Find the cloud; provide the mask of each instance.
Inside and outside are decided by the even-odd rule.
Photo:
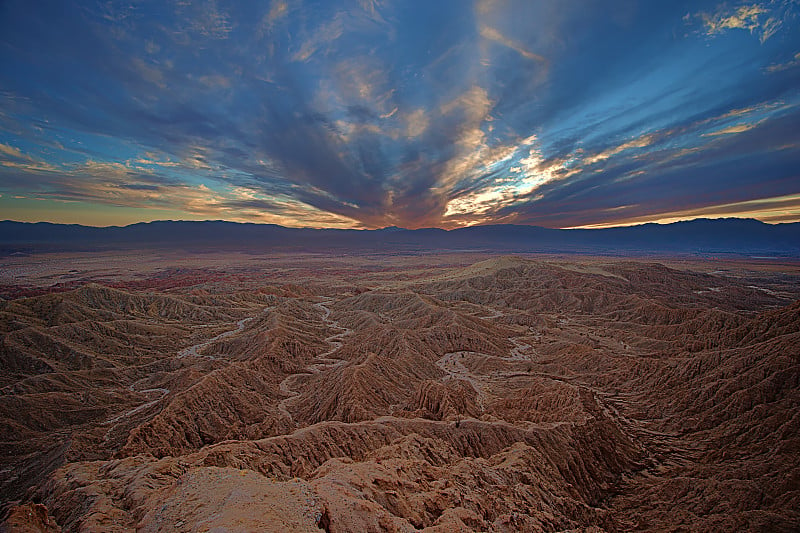
[[[197,78],[200,83],[209,89],[229,89],[232,85],[232,80],[228,77],[218,74],[213,74],[209,75],[204,75]]]
[[[622,221],[646,221],[666,218],[669,213],[679,213],[683,216],[699,215],[708,206],[745,202],[754,197],[786,196],[797,192],[795,167],[800,158],[800,143],[781,148],[778,139],[798,138],[797,134],[790,133],[796,115],[788,114],[765,122],[757,129],[739,134],[715,137],[702,149],[688,148],[681,159],[671,159],[669,149],[664,149],[656,158],[633,162],[619,161],[602,172],[591,175],[577,174],[576,179],[549,183],[538,191],[543,197],[534,205],[518,205],[511,211],[500,211],[497,216],[513,216],[514,222],[563,227],[585,226],[592,224],[616,225]],[[623,211],[615,208],[627,206]]]
[[[11,157],[17,159],[30,160],[30,156],[23,154],[18,148],[8,145],[0,143],[0,154]]]
[[[789,221],[796,221],[800,216],[800,193],[776,197],[762,198],[750,200],[705,206],[698,208],[650,214],[642,216],[624,217],[625,211],[634,210],[639,206],[623,206],[609,210],[621,214],[622,218],[609,222],[573,227],[577,229],[589,229],[628,226],[649,223],[665,224],[699,218],[708,218],[713,219],[734,217],[745,218],[752,218],[771,223],[777,223]]]
[[[447,222],[456,221],[460,224],[475,224],[491,218],[485,215],[494,215],[521,203],[540,200],[541,195],[533,195],[539,188],[548,183],[569,177],[573,172],[565,168],[565,161],[548,161],[543,158],[536,135],[518,141],[514,144],[495,150],[495,158],[484,162],[482,169],[485,179],[476,186],[469,188],[451,197],[446,207],[443,220]]]
[[[45,161],[24,153],[16,147],[6,144],[0,143],[0,166],[32,171],[46,171],[55,170],[55,167],[49,164]]]
[[[759,16],[768,12],[765,8],[755,4],[742,6],[732,11],[723,8],[715,14],[711,15],[707,14],[703,14],[703,19],[707,30],[709,34],[721,33],[724,30],[733,28],[746,29],[752,32],[760,27]]]
[[[186,29],[207,38],[218,39],[227,39],[230,33],[233,29],[233,24],[228,13],[218,7],[216,0],[206,0],[198,2],[182,2],[178,4],[178,15],[186,21]]]
[[[370,18],[376,22],[383,24],[386,22],[380,12],[386,2],[383,0],[358,0],[358,3],[362,9]]]
[[[133,58],[132,65],[141,78],[157,86],[162,89],[166,88],[166,84],[164,82],[164,73],[158,68],[145,62],[145,61],[139,58]]]
[[[266,16],[266,21],[270,27],[274,25],[277,21],[287,16],[288,12],[288,3],[284,0],[274,0],[271,4],[270,9]]]
[[[396,114],[399,108],[396,105],[390,112],[379,115],[380,119],[386,119],[390,118]]]
[[[266,195],[262,189],[228,185],[211,182],[212,188],[204,183],[194,184],[164,175],[149,168],[152,164],[158,167],[175,167],[171,162],[140,159],[125,164],[91,160],[45,173],[40,170],[27,168],[29,178],[35,178],[35,186],[23,185],[16,174],[0,171],[0,188],[6,191],[25,190],[30,198],[56,201],[88,203],[116,208],[134,208],[144,210],[177,211],[191,215],[242,221],[257,221],[283,224],[289,226],[312,226],[351,227],[360,225],[356,220],[319,210],[288,195],[279,193]]]
[[[703,133],[702,136],[714,136],[735,134],[744,132],[752,129],[758,126],[758,122],[754,123],[744,123],[728,126],[724,128],[711,132]]]
[[[654,138],[653,134],[646,134],[637,138],[619,145],[587,157],[583,158],[582,164],[587,165],[591,165],[598,162],[606,160],[627,150],[647,147],[653,144]]]
[[[766,71],[770,73],[780,72],[786,70],[794,68],[800,65],[800,52],[794,54],[792,59],[784,63],[772,64],[766,67]]]
[[[320,48],[327,48],[344,34],[344,13],[339,12],[329,21],[320,25],[309,33],[308,37],[303,41],[299,48],[291,57],[293,61],[302,62],[307,62]]]
[[[448,160],[446,165],[439,178],[439,187],[445,187],[451,185],[464,178],[467,171],[473,168],[484,158],[489,147],[486,143],[486,133],[481,126],[490,119],[490,112],[494,104],[489,98],[487,89],[474,85],[456,98],[440,107],[439,111],[441,116],[454,115],[457,122],[457,133],[453,143],[454,156]]]
[[[429,123],[429,119],[426,113],[428,112],[424,109],[420,108],[407,115],[406,120],[407,124],[406,129],[406,137],[413,139],[420,136],[427,130]]]
[[[783,24],[785,2],[768,1],[764,2],[743,5],[732,8],[723,3],[714,14],[702,12],[696,15],[702,20],[706,36],[716,36],[731,30],[745,30],[759,37],[759,41],[763,43],[776,34]]]
[[[515,41],[504,36],[497,30],[485,25],[481,25],[479,29],[480,36],[486,39],[497,43],[507,47],[517,52],[524,58],[547,65],[547,59],[526,49],[522,44]]]
[[[549,3],[508,0],[478,1],[472,10],[455,0],[417,4],[368,0],[316,3],[313,10],[295,0],[277,0],[262,4],[213,1],[162,3],[146,0],[140,3],[114,2],[56,13],[12,5],[0,24],[0,139],[0,192],[149,210],[165,206],[197,216],[233,217],[315,224],[323,220],[342,226],[446,226],[503,221],[574,225],[695,207],[694,191],[709,205],[744,199],[729,192],[738,188],[752,194],[759,179],[776,195],[787,193],[786,169],[797,167],[798,138],[788,125],[796,102],[791,71],[796,41],[769,36],[789,28],[782,2],[726,6],[703,18],[689,16],[705,34],[675,39],[672,33],[683,17],[682,6],[667,2],[651,10],[632,10],[614,2],[611,7],[627,16],[607,17],[608,5],[567,0]],[[766,38],[767,45],[742,48],[737,39],[719,39],[711,47],[705,35],[734,31]]]

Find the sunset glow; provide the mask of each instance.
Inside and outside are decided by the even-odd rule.
[[[452,228],[476,224],[509,223],[559,227],[603,227],[706,217],[751,217],[770,223],[800,221],[800,7],[793,1],[599,3],[478,0],[416,3],[372,0],[347,2],[271,1],[26,2],[11,0],[0,7],[0,219],[109,225],[163,219],[248,221],[299,227],[376,228],[386,226]]]

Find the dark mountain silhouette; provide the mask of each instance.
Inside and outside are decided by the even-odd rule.
[[[651,223],[637,226],[586,230],[564,230],[522,225],[486,225],[447,230],[428,228],[414,230],[392,227],[375,230],[289,228],[277,225],[210,221],[162,221],[134,224],[122,227],[95,227],[46,223],[0,222],[0,249],[4,254],[49,251],[143,248],[173,248],[189,250],[216,249],[241,249],[375,251],[482,250],[528,252],[606,253],[634,254],[639,253],[761,254],[800,257],[800,223],[769,225],[756,220],[730,218],[716,220],[700,219],[663,225]]]

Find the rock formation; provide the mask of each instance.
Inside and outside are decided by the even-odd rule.
[[[500,256],[461,266],[416,265],[393,259],[391,279],[368,262],[349,272],[305,272],[305,289],[255,269],[226,280],[182,277],[174,283],[86,284],[72,290],[0,301],[0,416],[3,438],[0,472],[4,527],[9,531],[389,531],[730,530],[793,531],[800,525],[800,276],[783,274],[770,286],[771,274],[719,275],[710,268],[674,268],[643,260],[532,260]]]

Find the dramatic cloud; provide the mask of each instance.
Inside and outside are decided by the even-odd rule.
[[[771,221],[800,220],[800,129],[798,4],[790,0],[754,2],[531,2],[527,0],[407,3],[396,0],[231,2],[226,0],[182,1],[11,0],[0,3],[0,207],[7,217],[107,223],[172,218],[247,220],[297,226],[376,227],[389,225],[453,227],[502,221],[559,227],[600,226],[703,216],[752,216]]]

